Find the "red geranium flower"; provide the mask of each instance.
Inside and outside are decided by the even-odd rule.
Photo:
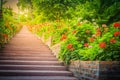
[[[72,51],[75,49],[73,48],[69,49]]]
[[[81,26],[81,24],[82,23],[78,22],[78,26]]]
[[[114,32],[114,37],[118,37],[116,36],[120,35],[120,32]]]
[[[77,31],[78,30],[73,30],[72,34],[73,33],[74,35]]]
[[[74,46],[72,44],[68,44],[67,47],[69,49],[70,49]]]
[[[100,44],[99,42],[99,47],[102,48],[106,48],[106,43],[105,42],[101,42]]]
[[[120,27],[120,23],[116,23],[118,22],[114,23],[114,26],[115,28]]]
[[[64,34],[63,34],[60,40],[62,41],[68,37]]]
[[[87,47],[90,45],[87,43],[85,43],[84,46]]]
[[[2,34],[2,35],[4,38],[8,38],[8,35],[6,34]]]
[[[90,30],[86,30],[86,33],[90,33]]]
[[[61,20],[57,19],[56,22],[59,22]]]
[[[96,32],[101,32],[101,29],[99,28],[95,29],[98,31]]]
[[[101,34],[101,32],[96,32],[95,36],[100,36]]]
[[[90,42],[94,42],[94,38],[89,38]]]
[[[110,39],[110,43],[116,43],[116,40],[114,39]]]

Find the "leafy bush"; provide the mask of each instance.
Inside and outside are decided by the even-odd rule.
[[[59,52],[59,58],[67,63],[69,63],[70,60],[96,60],[107,61],[107,60],[111,61],[115,60],[119,61],[120,59],[120,54],[119,56],[120,50],[120,23],[116,23],[115,22],[114,27],[112,25],[108,26],[105,24],[101,25],[100,27],[93,25],[89,23],[81,24],[81,26],[77,26],[73,29],[73,27],[70,32],[67,36],[67,39],[66,40],[62,42],[60,54]],[[72,31],[74,31],[74,32],[72,34]],[[75,32],[74,30],[76,30]]]
[[[22,25],[19,24],[17,20],[15,22],[15,17],[14,19],[12,9],[8,8],[3,8],[3,16],[0,21],[0,48],[4,46],[4,44],[8,42],[12,37],[13,36],[14,36],[16,32],[17,32],[21,29]]]

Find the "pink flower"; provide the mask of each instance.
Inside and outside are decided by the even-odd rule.
[[[104,28],[108,26],[106,24],[102,24],[102,28],[103,26]]]

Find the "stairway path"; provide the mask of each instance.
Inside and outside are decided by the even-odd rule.
[[[10,42],[6,45],[4,49],[0,51],[0,80],[77,80],[70,71],[67,71],[67,69],[63,64],[62,62],[58,61],[54,55],[52,53],[48,46],[47,46],[40,40],[35,37],[35,35],[34,35],[28,31],[26,27],[23,27],[21,31],[17,34],[16,34],[14,38],[12,38]]]

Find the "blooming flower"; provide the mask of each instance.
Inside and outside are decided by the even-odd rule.
[[[90,42],[94,42],[94,38],[89,38]]]
[[[90,33],[90,30],[86,30],[86,33]]]
[[[106,43],[105,42],[101,42],[100,44],[99,42],[99,47],[102,48],[106,48]]]
[[[88,48],[92,48],[94,46],[88,46]]]
[[[61,20],[57,19],[56,22],[59,22]]]
[[[103,26],[104,28],[108,26],[106,24],[102,24],[102,28]]]
[[[8,35],[6,34],[2,34],[2,35],[4,38],[8,38]]]
[[[101,29],[99,28],[95,29],[98,31],[96,32],[101,32]]]
[[[87,43],[85,43],[84,46],[87,47],[90,45]]]
[[[75,49],[73,48],[69,49],[72,51]]]
[[[60,40],[62,41],[68,37],[64,34],[63,34]]]
[[[96,32],[95,36],[100,36],[101,34],[101,32]]]
[[[77,25],[80,26],[81,26],[81,23],[79,21]]]
[[[116,40],[114,39],[110,39],[110,43],[116,43]]]
[[[114,32],[114,37],[118,37],[116,36],[120,35],[120,32]]]
[[[69,49],[70,49],[74,46],[72,44],[68,44],[67,47]]]
[[[120,27],[120,23],[116,23],[118,22],[114,23],[114,26],[115,28]]]
[[[74,35],[77,31],[78,30],[73,30],[72,34],[73,33]]]

